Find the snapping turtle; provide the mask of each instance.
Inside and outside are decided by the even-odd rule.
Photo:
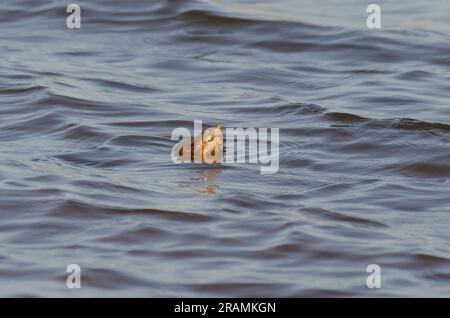
[[[199,136],[191,138],[187,140],[183,140],[174,146],[175,153],[179,160],[189,162],[193,161],[195,162],[211,164],[216,163],[222,163],[223,159],[223,137],[221,127],[220,125],[216,125],[206,129],[205,128]]]

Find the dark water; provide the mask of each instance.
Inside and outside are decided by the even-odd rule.
[[[66,26],[66,1],[2,0],[0,7],[0,296],[147,296],[450,296],[450,4],[447,0],[421,1],[381,1],[383,30],[366,29],[366,1],[181,1],[77,1],[82,10],[82,29],[70,31]],[[259,165],[238,164],[215,167],[173,164],[170,157],[172,129],[180,127],[192,128],[194,118],[225,127],[280,127],[280,169],[276,175],[260,175]],[[82,289],[70,290],[66,287],[66,265],[74,263],[82,267]],[[376,290],[366,288],[367,264],[381,265],[382,287]]]

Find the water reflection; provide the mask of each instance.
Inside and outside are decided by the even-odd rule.
[[[210,168],[204,169],[199,171],[200,175],[200,176],[196,178],[192,178],[192,180],[197,181],[201,184],[197,185],[196,186],[196,191],[203,194],[216,194],[216,191],[217,185],[216,181],[218,177],[221,173],[222,172],[222,168],[216,167],[218,168]]]

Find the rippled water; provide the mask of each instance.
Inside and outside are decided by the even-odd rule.
[[[450,296],[450,4],[447,0],[381,1],[383,29],[366,29],[366,1],[339,1],[194,1],[76,1],[82,8],[82,29],[72,31],[65,26],[67,1],[4,0],[0,6],[0,296],[8,296],[330,296]],[[218,166],[174,165],[170,158],[172,130],[177,127],[192,128],[194,118],[225,127],[280,127],[280,169],[276,175],[260,175],[259,165],[239,164]],[[382,289],[375,290],[366,288],[366,266],[373,263],[382,266]],[[82,267],[82,289],[66,289],[66,265],[74,263]]]

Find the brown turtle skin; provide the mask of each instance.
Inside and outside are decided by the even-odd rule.
[[[175,146],[179,147],[178,154],[181,159],[183,156],[183,147],[190,147],[191,151],[191,156],[190,160],[193,161],[195,160],[195,153],[196,151],[201,153],[201,162],[209,164],[216,163],[222,163],[223,155],[223,137],[220,124],[203,130],[201,134],[195,138],[193,137],[189,140],[184,140]]]

